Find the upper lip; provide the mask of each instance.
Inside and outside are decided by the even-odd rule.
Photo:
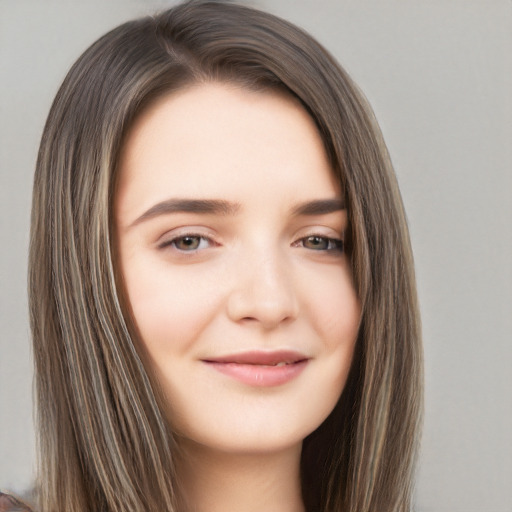
[[[309,359],[308,357],[303,354],[296,351],[286,350],[279,350],[277,351],[251,351],[233,354],[225,355],[217,357],[202,359],[206,362],[225,363],[263,365],[275,365],[281,363],[295,363]]]

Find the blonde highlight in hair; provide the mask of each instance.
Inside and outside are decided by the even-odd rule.
[[[280,88],[299,100],[315,121],[345,195],[350,223],[348,242],[356,289],[362,304],[362,317],[353,364],[344,392],[331,416],[304,441],[302,464],[303,497],[308,511],[401,512],[409,511],[422,411],[422,349],[412,258],[405,215],[391,163],[371,109],[348,75],[314,39],[286,21],[253,9],[223,2],[191,1],[159,14],[121,25],[93,44],[73,66],[57,94],[43,133],[34,183],[29,277],[31,322],[33,334],[39,429],[39,499],[41,512],[100,510],[122,512],[180,511],[180,490],[173,462],[176,446],[162,409],[161,398],[144,363],[144,355],[131,322],[117,266],[112,208],[116,185],[117,160],[125,137],[136,117],[159,97],[195,83],[210,81],[234,82],[250,89]]]

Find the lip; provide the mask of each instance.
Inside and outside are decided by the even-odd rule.
[[[284,351],[255,351],[240,353],[205,359],[201,360],[206,364],[217,371],[250,386],[263,387],[279,386],[288,382],[297,377],[302,372],[309,362],[309,358],[299,352],[283,350]]]

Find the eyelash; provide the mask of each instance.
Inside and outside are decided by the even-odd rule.
[[[207,241],[209,246],[216,245],[214,241],[209,237],[199,234],[189,233],[187,234],[181,235],[165,241],[158,245],[159,249],[163,249],[170,247],[179,252],[185,254],[193,254],[205,248],[200,246],[202,241]],[[328,237],[324,235],[316,235],[312,234],[301,238],[292,244],[293,247],[301,247],[316,252],[321,252],[332,253],[337,252],[342,253],[344,249],[344,244],[343,240],[336,238]],[[195,247],[190,250],[177,248],[177,244],[188,239],[193,241],[199,239],[199,246]],[[316,243],[320,242],[327,243],[327,247],[320,249],[310,249],[303,244],[307,241]]]
[[[344,244],[343,240],[336,238],[329,237],[324,235],[313,235],[315,234],[303,237],[296,242],[294,242],[293,246],[297,246],[300,242],[302,247],[308,249],[308,248],[304,246],[304,241],[311,241],[315,240],[315,244],[319,241],[325,242],[327,243],[327,247],[323,249],[309,249],[317,252],[338,252],[342,253],[344,248]]]
[[[205,247],[199,248],[201,247],[193,248],[192,250],[188,250],[180,249],[176,246],[178,242],[188,239],[194,240],[195,239],[200,239],[200,242],[206,240],[210,246],[216,243],[209,237],[203,235],[191,233],[186,234],[177,236],[169,240],[162,242],[159,246],[160,249],[164,249],[170,247],[177,251],[181,253],[195,253],[204,248]]]

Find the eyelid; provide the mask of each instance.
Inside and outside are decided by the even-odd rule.
[[[314,225],[312,226],[307,226],[299,230],[296,234],[292,246],[306,249],[312,252],[321,253],[344,253],[344,246],[345,230],[334,229],[332,226],[322,225]],[[306,247],[304,243],[307,239],[315,237],[325,239],[331,247],[314,249],[310,247]]]
[[[344,248],[344,241],[342,238],[334,237],[330,237],[325,235],[311,234],[302,237],[295,241],[292,245],[296,247],[300,244],[304,248],[310,250],[314,252],[343,252]],[[322,239],[326,241],[329,247],[325,248],[313,249],[314,248],[307,247],[303,244],[310,239]]]
[[[167,232],[156,241],[156,247],[160,249],[164,249],[170,246],[178,240],[188,237],[197,237],[208,241],[209,247],[219,245],[219,243],[214,235],[207,228],[192,226],[185,226],[173,229]],[[184,253],[188,252],[192,253],[203,249],[199,249],[187,251],[181,251],[176,249],[177,252]]]
[[[331,225],[314,224],[314,225],[305,226],[297,230],[296,231],[293,237],[296,240],[306,238],[310,236],[316,236],[340,240],[344,241],[345,235],[345,230],[341,226]]]
[[[161,242],[163,243],[159,246],[162,250],[170,246],[175,250],[180,253],[193,253],[198,252],[207,248],[210,248],[213,242],[210,238],[200,235],[190,234],[175,237],[167,241]],[[208,244],[208,247],[192,247],[189,249],[181,249],[177,247],[177,243],[186,239],[198,239],[200,240],[199,244],[201,244],[201,240],[206,240]]]

